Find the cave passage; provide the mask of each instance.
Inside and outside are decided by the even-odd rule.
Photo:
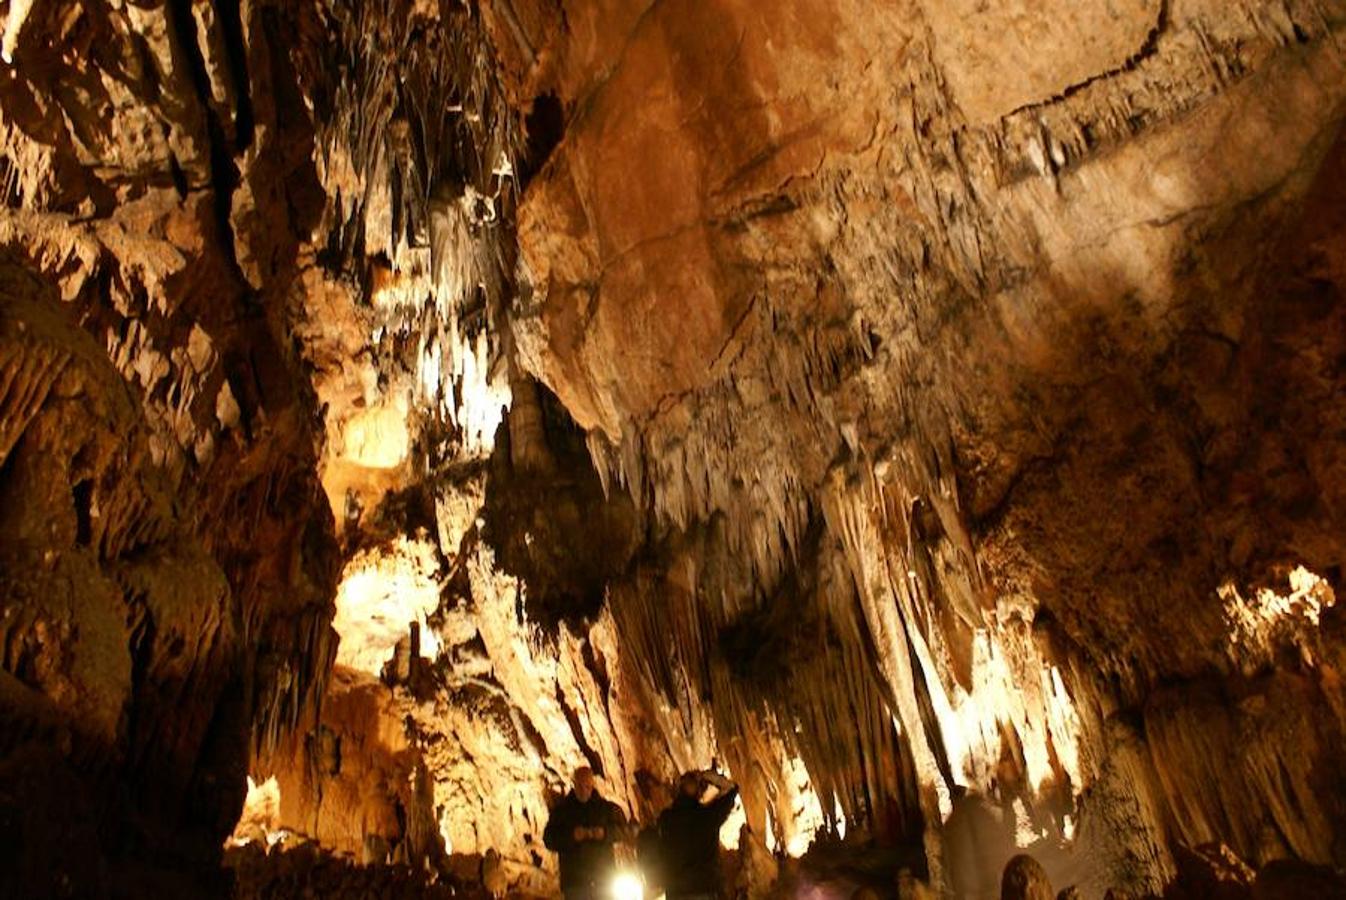
[[[0,897],[51,898],[900,898],[1164,900],[1346,897],[1346,611],[1339,606],[1346,540],[1346,11],[1341,0],[703,0],[218,0],[7,0],[0,16]]]

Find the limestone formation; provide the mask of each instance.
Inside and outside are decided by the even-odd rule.
[[[1346,613],[1338,608],[1346,544],[1346,7],[1340,0],[831,0],[247,0],[8,0],[0,19],[0,830],[21,853],[0,868],[0,894],[85,896],[536,895],[554,892],[556,861],[540,842],[548,807],[579,764],[638,822],[655,817],[680,771],[720,764],[742,787],[742,805],[721,836],[745,895],[794,887],[845,895],[868,884],[994,895],[1000,882],[1074,884],[1083,896],[1332,894],[1346,865]]]

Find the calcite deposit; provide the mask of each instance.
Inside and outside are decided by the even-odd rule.
[[[549,807],[581,764],[635,821],[652,821],[680,771],[717,764],[742,786],[742,804],[721,835],[735,891],[995,895],[1007,863],[1084,897],[1333,889],[1346,865],[1346,624],[1337,605],[1346,553],[1346,5],[1338,0],[901,0],[888,4],[811,0],[246,0],[8,0],[0,5],[0,840],[19,851],[0,871],[0,895],[41,896],[480,895],[553,895],[557,860],[541,843]]]

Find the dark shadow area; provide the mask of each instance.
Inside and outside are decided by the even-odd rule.
[[[511,425],[511,419],[527,415],[528,405],[520,403],[517,388],[515,405],[498,430],[487,483],[482,538],[494,551],[499,568],[525,582],[524,612],[529,618],[551,633],[563,622],[580,622],[595,616],[602,606],[606,585],[627,569],[641,541],[638,513],[626,492],[616,487],[607,497],[589,457],[582,432],[552,393],[538,384],[536,410],[540,428],[526,431]]]
[[[526,153],[519,163],[520,186],[526,186],[543,167],[563,138],[565,129],[565,113],[560,101],[552,92],[535,97],[530,110],[524,119],[527,138]]]

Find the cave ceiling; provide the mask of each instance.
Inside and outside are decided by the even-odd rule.
[[[74,832],[90,865],[73,868],[52,848],[16,876],[120,895],[149,867],[189,880],[217,865],[224,844],[305,840],[364,864],[413,863],[539,895],[554,890],[555,862],[540,840],[549,802],[582,764],[632,817],[649,820],[679,772],[717,762],[744,787],[724,843],[743,847],[745,890],[757,896],[785,857],[837,836],[916,848],[923,878],[952,886],[960,864],[947,822],[964,792],[993,797],[1016,823],[1020,848],[1053,846],[1049,869],[1094,891],[1161,892],[1191,848],[1220,842],[1255,869],[1280,860],[1346,866],[1345,613],[1335,606],[1346,555],[1346,8],[1340,0],[897,0],[472,0],[7,0],[0,4],[0,710],[0,801],[37,847]]]

